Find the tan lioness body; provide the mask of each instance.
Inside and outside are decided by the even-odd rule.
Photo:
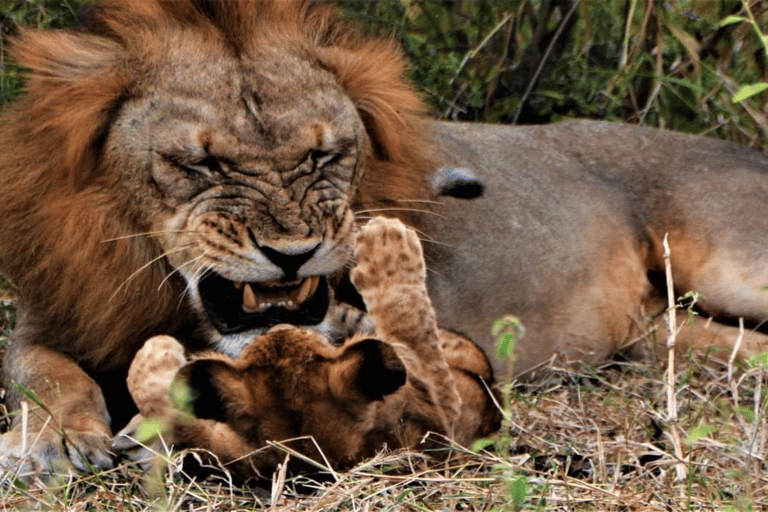
[[[490,352],[490,321],[515,313],[529,331],[519,346],[515,372],[524,372],[559,354],[565,360],[599,361],[642,334],[642,310],[658,303],[647,273],[660,271],[660,239],[669,232],[677,289],[705,294],[703,310],[762,323],[768,311],[762,286],[768,284],[766,247],[768,159],[759,152],[705,139],[620,125],[580,122],[545,127],[517,128],[429,124],[421,114],[420,101],[403,78],[404,60],[393,42],[361,37],[332,7],[305,0],[173,0],[101,0],[85,13],[80,30],[24,32],[13,49],[16,60],[29,70],[25,94],[4,109],[0,132],[0,271],[18,286],[20,318],[2,365],[12,410],[23,398],[13,381],[35,391],[54,415],[33,409],[26,432],[18,418],[0,440],[0,464],[14,467],[24,458],[33,472],[71,463],[78,469],[112,466],[109,437],[132,416],[124,383],[129,363],[148,337],[171,334],[192,350],[213,349],[236,358],[253,338],[278,322],[322,329],[330,295],[349,267],[358,216],[387,213],[414,225],[424,238],[430,290],[440,325],[466,332]],[[433,197],[431,178],[441,166],[468,167],[486,183],[486,194],[475,202]],[[703,350],[712,342],[729,350],[736,337],[727,329],[714,339],[698,335],[694,341]],[[754,334],[741,345],[746,354],[763,349],[766,338]]]
[[[425,242],[426,264],[436,271],[430,275],[430,291],[441,326],[460,328],[488,350],[494,346],[487,326],[505,314],[519,315],[528,332],[517,348],[516,373],[524,373],[551,359],[593,363],[604,361],[627,343],[644,340],[647,315],[662,313],[665,302],[658,299],[664,288],[663,237],[668,233],[676,296],[692,291],[701,294],[700,310],[715,317],[744,317],[755,326],[768,318],[768,191],[768,157],[758,151],[707,138],[605,122],[573,121],[547,126],[511,127],[440,123],[436,124],[442,163],[471,168],[486,185],[484,197],[469,202],[446,198],[433,215],[422,216],[419,227],[434,243]],[[738,336],[738,329],[699,318],[680,335],[679,348],[687,352],[692,342],[701,354],[716,347],[715,356],[727,360]],[[742,343],[742,356],[768,350],[768,337],[749,331]],[[663,322],[656,338],[667,341]],[[661,284],[660,291],[650,284],[655,276]]]

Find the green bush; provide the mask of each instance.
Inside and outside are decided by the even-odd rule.
[[[748,17],[741,0],[444,0],[339,0],[340,5],[370,31],[397,38],[411,59],[410,75],[432,106],[436,118],[513,123],[539,123],[582,117],[624,121],[711,135],[752,145],[765,146],[768,139],[768,91],[763,91],[738,104],[732,98],[740,86],[768,81],[768,58],[757,31],[748,22],[720,23],[730,15]],[[20,26],[56,27],[71,23],[84,0],[19,0],[9,7],[0,8],[0,28],[4,39],[0,49],[0,101],[6,101],[19,87],[19,70],[5,57],[5,38]],[[768,27],[768,6],[762,0],[752,0],[750,11],[757,27]]]
[[[737,105],[732,98],[741,85],[768,81],[766,52],[757,33],[747,22],[720,25],[728,15],[745,15],[741,0],[684,0],[639,2],[630,0],[342,0],[350,15],[363,21],[371,31],[390,34],[401,42],[412,60],[411,78],[422,88],[438,116],[452,119],[500,122],[546,122],[582,117],[632,122],[719,137],[764,147],[768,136],[768,93],[762,92]],[[758,27],[768,27],[768,5],[754,1],[751,9]],[[559,41],[553,37],[562,26]]]

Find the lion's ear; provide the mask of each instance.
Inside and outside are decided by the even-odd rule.
[[[243,402],[245,395],[245,383],[236,370],[229,362],[218,359],[200,359],[191,362],[184,366],[178,373],[172,388],[172,400],[177,408],[189,411],[199,418],[227,422],[233,410],[238,410],[238,404]]]
[[[446,166],[437,170],[433,175],[431,179],[431,183],[433,190],[434,196],[448,196],[461,199],[473,199],[482,196],[486,185],[469,169]]]
[[[350,397],[352,392],[366,401],[380,400],[401,388],[406,382],[406,370],[401,360],[391,346],[377,339],[365,339],[346,348],[333,369],[330,376],[330,384],[333,391],[337,396]]]

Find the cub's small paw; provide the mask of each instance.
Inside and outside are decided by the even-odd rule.
[[[393,288],[400,285],[410,285],[423,286],[426,274],[422,250],[418,237],[414,231],[398,220],[378,217],[373,219],[360,229],[356,241],[355,255],[357,262],[351,273],[352,282],[361,294],[377,288]]]
[[[20,429],[14,429],[0,436],[0,468],[15,470],[15,476],[25,482],[32,482],[38,479],[44,483],[48,483],[59,477],[74,473],[92,473],[97,470],[107,470],[114,467],[112,452],[108,448],[109,437],[104,434],[67,430],[62,434],[46,427],[42,432],[31,432],[24,436]]]
[[[156,416],[162,414],[171,408],[171,402],[169,392],[173,379],[180,368],[187,362],[182,345],[175,338],[168,336],[155,336],[146,341],[144,345],[137,353],[130,367],[127,382],[130,393],[141,413],[147,416]]]

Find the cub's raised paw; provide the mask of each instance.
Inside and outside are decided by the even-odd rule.
[[[141,413],[145,416],[150,417],[163,415],[172,407],[169,392],[172,382],[178,371],[186,362],[183,346],[175,338],[168,336],[155,336],[146,341],[144,345],[137,353],[130,367],[127,382],[130,393]]]
[[[424,286],[426,274],[422,251],[418,237],[414,231],[398,220],[378,217],[373,219],[361,228],[357,236],[355,254],[357,262],[351,273],[352,282],[361,294],[377,289],[391,289],[401,285]]]

